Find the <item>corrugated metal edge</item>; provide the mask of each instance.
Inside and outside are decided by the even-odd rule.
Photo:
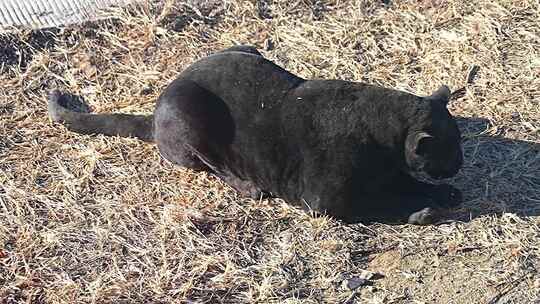
[[[100,19],[108,17],[102,10],[113,7],[122,7],[134,2],[136,0],[0,0],[0,30],[16,27],[22,27],[34,29],[39,29],[67,25]]]

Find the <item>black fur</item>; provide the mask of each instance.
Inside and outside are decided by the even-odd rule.
[[[416,224],[426,224],[433,220],[433,210],[458,204],[461,200],[461,193],[450,185],[434,185],[418,181],[411,176],[410,172],[424,172],[435,178],[451,177],[457,173],[462,163],[459,129],[446,107],[451,93],[445,85],[429,97],[421,97],[399,91],[366,84],[336,80],[305,80],[290,73],[266,59],[253,47],[237,46],[199,60],[190,66],[166,88],[159,98],[153,117],[132,116],[121,114],[92,114],[72,112],[61,104],[61,95],[57,92],[50,94],[49,111],[53,120],[65,122],[69,128],[77,132],[139,137],[145,140],[155,140],[162,155],[176,164],[198,170],[210,171],[244,194],[254,198],[265,192],[312,210],[350,221],[386,218],[394,215]]]

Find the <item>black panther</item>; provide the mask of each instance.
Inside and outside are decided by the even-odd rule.
[[[138,138],[156,143],[162,156],[175,164],[196,170],[205,170],[217,176],[245,196],[257,198],[264,194],[282,198],[306,209],[348,221],[366,221],[396,217],[414,224],[428,224],[433,222],[440,210],[461,203],[461,191],[449,185],[425,183],[414,178],[415,173],[425,173],[435,179],[453,177],[459,170],[463,162],[459,130],[447,107],[450,97],[449,87],[442,86],[431,95],[422,97],[396,90],[363,83],[338,80],[306,80],[289,72],[263,57],[253,46],[235,46],[199,60],[184,70],[160,95],[153,115],[94,114],[70,110],[70,97],[55,90],[49,94],[48,111],[53,121],[65,124],[68,129],[81,133],[114,135]]]

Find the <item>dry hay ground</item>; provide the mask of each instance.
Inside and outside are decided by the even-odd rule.
[[[397,1],[387,6],[378,1],[333,0],[255,1],[232,0],[224,2],[150,4],[117,12],[118,20],[43,32],[11,31],[0,36],[0,293],[1,303],[440,303],[528,303],[540,301],[540,108],[540,9],[538,1]],[[277,200],[254,201],[240,198],[235,192],[212,176],[174,167],[160,159],[155,147],[132,139],[77,135],[51,123],[46,116],[45,91],[56,86],[83,96],[95,111],[150,112],[158,93],[190,62],[235,43],[255,44],[273,61],[305,77],[366,81],[421,94],[428,93],[444,82],[455,90],[463,85],[470,65],[481,66],[474,84],[467,87],[466,94],[451,105],[452,112],[460,117],[466,159],[463,171],[451,181],[465,192],[465,205],[450,214],[452,221],[429,227],[377,224],[348,226],[327,218],[314,218]],[[381,273],[360,288],[348,288],[366,270]]]

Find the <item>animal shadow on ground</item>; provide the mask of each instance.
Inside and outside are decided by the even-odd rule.
[[[506,138],[496,135],[487,134],[490,124],[489,120],[482,118],[455,117],[461,131],[463,140],[464,164],[457,176],[453,178],[452,183],[462,191],[464,204],[459,208],[451,211],[448,217],[453,220],[467,221],[480,216],[490,214],[514,213],[520,216],[540,216],[540,143]]]

